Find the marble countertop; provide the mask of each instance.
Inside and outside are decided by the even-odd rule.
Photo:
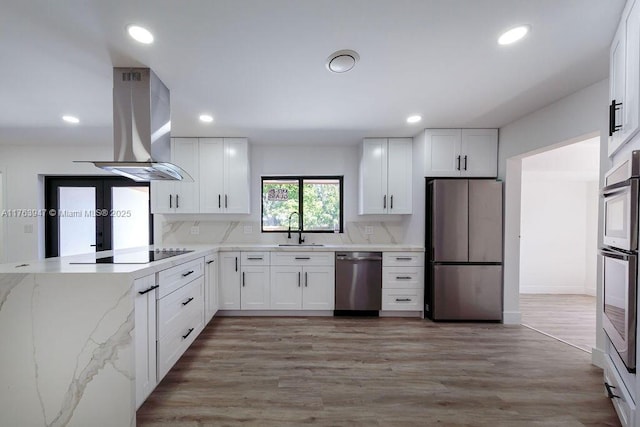
[[[276,244],[242,244],[182,245],[177,246],[181,249],[193,250],[192,252],[144,264],[74,264],[78,262],[83,262],[100,257],[113,256],[115,251],[105,251],[97,253],[88,254],[12,263],[0,264],[0,273],[69,273],[84,274],[88,273],[109,274],[127,274],[135,278],[141,277],[201,257],[220,251],[310,251],[318,252],[334,251],[400,251],[404,252],[423,251],[423,247],[416,245],[374,244],[304,245],[280,246]],[[140,251],[153,250],[152,246],[148,247],[128,249],[116,252],[116,254]]]

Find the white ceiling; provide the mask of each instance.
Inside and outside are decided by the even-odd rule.
[[[0,143],[111,143],[111,108],[112,66],[146,66],[152,68],[172,92],[172,136],[248,136],[253,143],[288,144],[309,143],[334,145],[355,143],[365,136],[413,136],[423,127],[499,127],[608,76],[608,50],[625,0],[154,0],[1,0],[0,5]],[[355,69],[343,75],[332,74],[323,67],[327,57],[338,49],[355,49],[362,58]],[[532,32],[521,43],[508,47],[496,45],[497,36],[504,30],[521,23],[531,24]],[[131,22],[147,26],[155,35],[155,44],[146,47],[127,39],[124,27]],[[83,122],[74,128],[60,121],[61,115],[77,114]],[[216,117],[212,125],[199,124],[197,117],[203,111]],[[419,125],[406,125],[406,116],[417,113],[425,118]]]

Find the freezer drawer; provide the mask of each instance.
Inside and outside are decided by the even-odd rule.
[[[502,319],[502,265],[433,265],[432,293],[432,310],[434,320],[494,320],[498,321]]]

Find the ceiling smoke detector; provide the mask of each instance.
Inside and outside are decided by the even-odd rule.
[[[326,68],[330,71],[336,73],[344,73],[349,71],[354,68],[354,67],[359,60],[359,54],[352,50],[340,50],[335,52],[329,56],[326,62]]]

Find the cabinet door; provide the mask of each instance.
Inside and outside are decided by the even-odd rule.
[[[609,76],[610,80],[610,96],[609,103],[615,101],[616,104],[620,104],[615,114],[615,120],[609,126],[620,126],[620,129],[609,136],[608,147],[608,155],[611,156],[623,145],[623,131],[622,126],[626,108],[625,101],[625,45],[626,27],[624,19],[620,25],[611,45],[610,56],[610,72]]]
[[[389,139],[387,155],[388,159],[388,213],[393,214],[412,214],[412,164],[413,140],[410,138],[396,138],[394,139]]]
[[[173,213],[175,210],[175,182],[152,181],[150,184],[151,188],[151,213],[160,214]]]
[[[333,310],[335,305],[335,271],[333,267],[305,267],[303,270],[303,291],[302,306],[303,310]]]
[[[302,268],[297,266],[275,266],[271,268],[271,308],[283,310],[300,310],[302,307]]]
[[[497,177],[498,138],[498,129],[462,129],[461,138],[461,172],[462,176],[473,177]]]
[[[205,263],[205,324],[207,324],[211,320],[218,310],[218,263],[217,254],[206,256]]]
[[[190,174],[194,181],[192,182],[184,182],[180,181],[175,183],[175,212],[178,213],[199,213],[199,183],[198,138],[174,138],[172,141],[172,162],[182,168]]]
[[[248,143],[247,139],[243,138],[224,138],[224,193],[223,200],[224,212],[229,213],[239,213],[246,214],[250,213],[249,176],[249,166]]]
[[[635,135],[639,129],[640,111],[640,2],[636,1],[632,7],[626,20],[625,61],[625,93],[624,97],[625,105],[622,106],[622,113],[623,123],[621,139],[625,142]]]
[[[224,182],[224,140],[221,138],[199,138],[199,145],[200,194],[200,213],[219,213],[223,212]]]
[[[156,290],[143,293],[156,285],[155,274],[154,274],[135,280],[134,284],[135,292],[135,298],[134,309],[135,313],[134,334],[135,371],[136,393],[136,409],[139,408],[155,387],[157,383],[157,371],[156,362],[157,358],[156,349]]]
[[[240,252],[221,252],[219,255],[219,290],[218,295],[219,309],[224,310],[240,310]]]
[[[387,150],[388,144],[386,138],[368,138],[363,141],[361,157],[360,171],[359,214],[382,214],[387,213],[388,209],[387,190]]]
[[[270,309],[270,287],[269,266],[249,266],[242,268],[241,289],[241,309],[245,310],[266,309]]]
[[[460,154],[461,140],[461,129],[428,129],[425,133],[425,175],[428,177],[437,177],[441,176],[450,177],[460,176],[462,158]]]

